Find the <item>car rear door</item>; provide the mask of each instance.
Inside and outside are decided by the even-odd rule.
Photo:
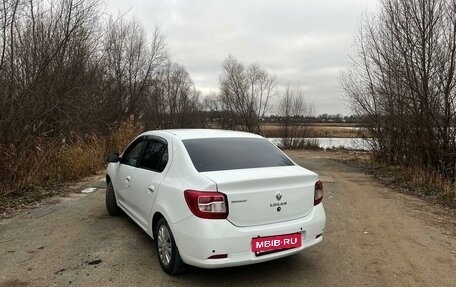
[[[132,192],[128,198],[129,204],[133,208],[135,213],[134,215],[144,228],[150,224],[151,211],[160,185],[164,178],[166,173],[169,160],[168,143],[162,138],[154,136],[148,136],[146,146],[138,164],[135,170],[135,176],[132,182]]]

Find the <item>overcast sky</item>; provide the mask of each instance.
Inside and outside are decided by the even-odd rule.
[[[147,32],[151,32],[156,25],[160,26],[167,36],[167,40],[172,59],[186,67],[199,90],[205,95],[217,92],[222,62],[230,54],[245,64],[257,63],[277,77],[279,88],[289,84],[302,86],[306,95],[315,102],[317,114],[328,113],[341,113],[347,116],[350,112],[345,102],[338,78],[340,73],[348,63],[348,55],[359,26],[361,14],[368,11],[375,11],[377,0],[278,0],[274,1],[254,0],[106,0],[106,11],[115,14],[128,11],[128,17],[133,17],[140,21]]]

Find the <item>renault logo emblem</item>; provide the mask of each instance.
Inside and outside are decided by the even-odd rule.
[[[277,191],[275,195],[275,196],[278,202],[279,201],[280,201],[282,197],[282,193],[281,195],[280,191]]]

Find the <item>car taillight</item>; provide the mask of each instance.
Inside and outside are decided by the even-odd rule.
[[[187,204],[192,213],[196,216],[201,218],[212,219],[226,219],[228,215],[228,209],[226,195],[222,193],[218,192],[213,192],[190,190],[185,190],[184,195]]]
[[[321,181],[317,181],[315,184],[314,199],[314,206],[317,205],[322,202],[323,196],[323,183]]]

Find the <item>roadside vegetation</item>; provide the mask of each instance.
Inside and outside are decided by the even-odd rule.
[[[366,16],[357,39],[357,48],[350,68],[340,78],[355,115],[343,118],[339,115],[315,115],[315,107],[298,86],[289,85],[285,90],[278,89],[278,79],[256,63],[242,63],[229,54],[221,64],[219,92],[204,98],[197,90],[187,69],[170,56],[165,33],[157,27],[148,35],[139,22],[124,15],[108,15],[101,9],[103,2],[96,0],[0,0],[0,160],[0,211],[20,199],[29,202],[54,194],[61,182],[87,176],[103,168],[105,156],[110,152],[120,152],[137,135],[144,130],[174,128],[219,128],[253,132],[268,137],[281,138],[280,146],[287,149],[318,148],[316,137],[366,138],[371,144],[374,163],[379,166],[390,166],[400,174],[402,170],[419,173],[420,180],[411,184],[419,191],[422,185],[437,184],[436,195],[449,201],[456,198],[453,186],[456,178],[456,82],[455,78],[456,56],[456,5],[450,0],[383,0],[378,15]]]
[[[174,61],[170,55],[164,32],[157,28],[148,35],[139,22],[124,15],[117,16],[108,15],[101,9],[103,2],[96,0],[0,0],[0,101],[2,108],[0,116],[0,210],[19,201],[29,202],[54,194],[59,183],[92,174],[103,167],[106,154],[113,151],[120,151],[141,131],[153,129],[206,127],[243,130],[263,134],[261,120],[268,113],[275,112],[270,99],[280,94],[276,84],[276,78],[257,64],[244,64],[229,55],[221,65],[220,93],[202,99],[185,67]]]
[[[165,35],[157,28],[152,35],[146,35],[139,22],[123,17],[114,17],[104,14],[98,1],[87,0],[41,1],[3,0],[0,6],[0,101],[2,108],[0,115],[0,195],[4,203],[15,197],[39,197],[61,181],[73,179],[93,173],[103,167],[104,157],[108,151],[119,151],[142,130],[163,127],[188,127],[200,124],[198,92],[185,68],[171,59],[168,54]]]
[[[342,75],[342,83],[353,110],[361,120],[361,124],[371,136],[371,145],[375,164],[379,166],[387,166],[393,178],[400,178],[417,192],[434,193],[448,201],[453,202],[455,198],[456,162],[456,83],[455,73],[456,61],[456,1],[446,0],[411,0],[407,1],[393,0],[380,0],[380,10],[377,14],[364,17],[356,43],[356,51],[352,57],[352,64],[349,70]]]
[[[454,195],[454,191],[455,187],[453,182],[436,171],[428,171],[419,166],[414,167],[399,165],[393,165],[373,160],[370,153],[364,153],[353,156],[347,161],[353,163],[362,168],[365,172],[374,176],[381,182],[386,185],[394,188],[404,193],[412,194],[419,197],[424,198],[432,202],[438,203],[452,208],[456,208],[456,201]]]

